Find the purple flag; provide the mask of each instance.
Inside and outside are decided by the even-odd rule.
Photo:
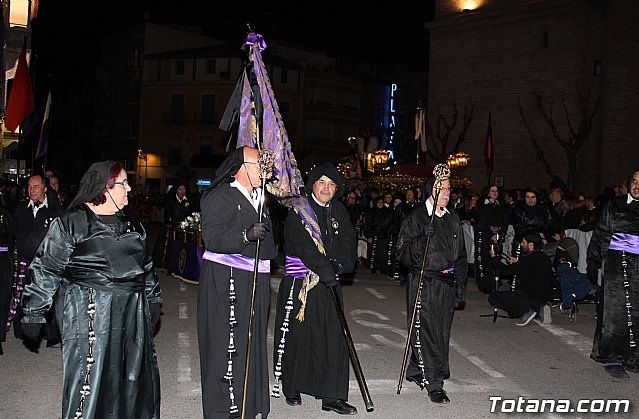
[[[247,80],[247,74],[242,75],[244,82],[240,107],[240,121],[237,146],[249,146],[271,150],[274,158],[273,176],[266,183],[267,190],[282,204],[296,212],[321,253],[325,254],[317,218],[306,197],[301,195],[300,190],[304,185],[273,91],[261,54],[266,47],[266,43],[261,35],[254,33],[248,33],[246,43],[249,49],[248,56],[258,85],[253,91]],[[297,316],[298,320],[303,321],[307,293],[319,282],[319,275],[309,270],[301,288],[299,296],[302,306]]]

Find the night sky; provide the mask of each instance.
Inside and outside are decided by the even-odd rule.
[[[202,26],[205,34],[231,40],[242,38],[246,32],[246,23],[250,23],[254,31],[261,33],[265,38],[274,37],[329,52],[379,62],[401,62],[426,70],[424,58],[428,47],[428,36],[422,24],[433,15],[434,0],[423,1],[418,9],[413,1],[400,0],[382,3],[356,0],[281,0],[277,1],[231,0],[224,2],[217,0],[128,0],[120,2],[109,2],[94,0],[41,0],[40,16],[33,24],[33,48],[37,52],[39,77],[50,77],[72,89],[67,81],[73,80],[74,72],[90,68],[97,63],[99,52],[95,47],[99,39],[111,30],[140,22],[146,17],[157,23],[178,23]]]

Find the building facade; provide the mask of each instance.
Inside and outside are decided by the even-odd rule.
[[[522,188],[530,185],[548,188],[551,179],[548,170],[563,180],[568,179],[569,169],[565,149],[556,138],[571,143],[586,129],[589,133],[576,153],[577,165],[573,190],[595,195],[608,185],[620,185],[626,175],[637,167],[636,153],[630,153],[639,124],[635,116],[639,108],[639,98],[631,93],[637,91],[639,63],[639,32],[635,27],[639,15],[634,2],[627,0],[596,2],[585,0],[437,0],[435,18],[424,25],[431,31],[428,109],[438,107],[449,112],[453,103],[460,107],[475,105],[474,117],[461,148],[472,156],[465,174],[472,179],[476,190],[488,183],[484,155],[484,147],[488,124],[488,117],[491,112],[494,149],[494,168],[491,181],[502,180],[506,188]],[[535,148],[531,137],[535,138],[540,147]],[[432,111],[429,120],[433,123]]]

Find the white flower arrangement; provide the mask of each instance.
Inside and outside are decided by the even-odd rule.
[[[201,231],[201,213],[195,212],[190,215],[184,220],[179,223],[177,227],[182,230]]]

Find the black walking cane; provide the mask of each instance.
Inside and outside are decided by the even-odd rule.
[[[426,242],[424,251],[421,262],[420,273],[419,279],[416,292],[416,296],[412,312],[405,348],[397,390],[397,394],[400,394],[404,377],[406,372],[411,338],[415,324],[418,304],[421,299],[421,293],[423,282],[425,263],[426,263],[431,236],[428,236]],[[434,218],[438,199],[442,186],[442,182],[450,176],[450,171],[447,165],[442,163],[435,166],[433,173],[435,180],[434,187],[436,190],[430,222],[432,223]]]
[[[249,316],[247,342],[244,379],[243,384],[243,391],[241,417],[243,419],[245,418],[247,393],[248,385],[250,361],[252,338],[253,333],[254,307],[259,261],[260,246],[261,240],[257,239],[256,246],[255,259],[253,271],[250,310]],[[266,180],[271,177],[272,173],[273,163],[274,162],[272,152],[268,150],[261,149],[259,153],[258,163],[260,168],[261,188],[262,193],[258,207],[258,221],[262,222],[263,217],[264,195]]]
[[[348,350],[350,359],[367,411],[370,412],[374,410],[373,404],[364,376],[347,323],[342,307],[340,299],[335,286],[329,287],[333,300]]]

